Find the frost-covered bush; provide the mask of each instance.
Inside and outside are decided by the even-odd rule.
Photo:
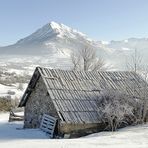
[[[114,131],[123,124],[129,124],[133,122],[134,122],[135,118],[135,114],[134,114],[136,107],[137,104],[135,99],[134,98],[127,95],[125,93],[113,90],[106,90],[101,92],[99,106],[99,111],[101,112],[102,116],[102,121],[105,123],[107,123],[107,128],[108,128],[113,131]]]
[[[9,85],[17,83],[28,83],[29,79],[30,81],[31,76],[27,74],[24,73],[24,75],[20,75],[13,73],[4,72],[1,74],[0,72],[0,77],[1,75],[0,79],[0,83],[5,85]]]
[[[9,111],[13,109],[13,108],[17,108],[20,100],[16,97],[14,98],[16,99],[11,99],[11,96],[6,96],[4,97],[0,97],[0,111]]]
[[[0,100],[0,111],[10,111],[12,107],[11,98],[7,97],[1,97]]]

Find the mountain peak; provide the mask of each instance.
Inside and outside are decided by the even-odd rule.
[[[18,41],[17,44],[29,44],[27,45],[31,44],[38,42],[38,43],[41,42],[49,40],[52,38],[56,38],[56,37],[64,39],[62,38],[70,38],[77,39],[78,37],[87,39],[88,40],[87,36],[84,34],[63,24],[61,23],[57,23],[53,21],[51,21],[51,22],[45,25],[27,37]]]
[[[49,24],[50,28],[52,28],[52,30],[56,32],[57,34],[58,32],[58,36],[61,37],[66,35],[70,37],[74,37],[74,33],[75,35],[79,35],[85,37],[86,37],[86,35],[78,31],[77,30],[67,26],[61,23],[56,23],[58,22],[51,21]]]
[[[49,26],[49,28],[53,30],[55,32],[61,35],[61,37],[63,33],[64,35],[64,33],[73,31],[73,29],[61,23],[57,23],[53,21],[49,23],[50,28]]]
[[[49,24],[52,29],[70,29],[71,31],[71,28],[63,24],[54,22],[55,21],[51,21]]]

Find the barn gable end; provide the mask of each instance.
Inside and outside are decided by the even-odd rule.
[[[27,128],[39,128],[42,116],[44,115],[42,114],[48,114],[57,118],[58,118],[57,112],[51,99],[49,95],[46,87],[43,81],[42,77],[40,77],[37,82],[35,87],[30,95],[28,100],[25,105],[25,114],[24,127]]]

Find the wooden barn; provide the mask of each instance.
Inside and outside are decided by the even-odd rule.
[[[31,79],[25,92],[19,105],[19,107],[25,107],[24,128],[39,128],[41,123],[42,117],[45,114],[49,115],[57,119],[55,130],[55,134],[60,135],[69,134],[71,137],[81,133],[81,134],[87,134],[93,132],[99,131],[102,125],[100,121],[101,121],[101,115],[98,108],[99,98],[100,91],[106,89],[124,90],[127,94],[134,95],[140,93],[135,91],[134,87],[141,88],[145,82],[137,74],[130,72],[98,72],[68,71],[52,69],[37,67]]]

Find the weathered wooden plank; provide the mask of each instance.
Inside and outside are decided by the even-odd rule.
[[[60,73],[59,75],[60,70],[58,69],[54,69],[54,73],[55,72],[57,78],[59,79],[60,77]]]
[[[91,90],[91,87],[89,83],[89,80],[83,81],[85,83],[83,83],[85,87],[86,92],[87,90]]]
[[[69,71],[66,72],[68,73],[66,73],[68,81],[72,80],[71,79],[71,75]]]
[[[51,77],[52,76],[49,69],[45,69],[47,77]]]
[[[96,79],[94,77],[94,72],[89,72],[90,74],[91,80],[92,80]]]
[[[59,96],[59,92],[57,90],[57,93],[56,93],[58,97],[58,100],[56,100],[57,105],[58,103],[59,108],[61,108],[61,111],[64,111],[65,109],[62,102],[61,103],[61,98]]]
[[[44,119],[51,121],[55,121],[58,120],[54,117],[50,116],[46,114],[44,114]]]
[[[66,87],[67,85],[67,90],[69,90],[73,89],[72,83],[73,82],[69,80],[69,82],[67,79],[66,84],[67,84]]]
[[[77,83],[76,85],[77,81],[76,83],[77,80],[74,80],[72,83],[74,90],[77,90]]]
[[[83,122],[80,115],[78,114],[78,110],[77,112],[73,112],[73,113],[77,118],[78,123],[83,123]]]
[[[71,71],[69,71],[67,72],[68,78],[68,80],[70,81],[74,80],[73,79],[71,75]]]
[[[54,95],[54,97],[58,100],[62,99],[60,98],[59,93],[61,90],[58,90],[54,89],[52,91]]]
[[[79,80],[80,90],[84,91],[82,90],[84,90],[85,92],[86,88],[84,85],[84,80]]]
[[[108,73],[108,77],[110,81],[110,83],[112,87],[112,89],[117,89],[115,80],[113,78],[115,77],[111,74],[113,73]]]
[[[88,117],[86,113],[87,112],[80,112],[81,116],[81,120],[82,119],[84,123],[88,123]]]
[[[75,109],[75,111],[79,111],[79,106],[77,100],[73,100],[71,103],[72,103]]]
[[[47,77],[46,71],[45,68],[42,68],[42,74]]]
[[[72,82],[73,81],[76,79],[74,72],[75,71],[71,71]]]
[[[74,119],[71,114],[71,112],[63,112],[63,115],[66,120],[66,122],[75,123],[76,123]]]
[[[70,100],[71,103],[73,107],[74,111],[78,111],[79,109],[77,105],[76,107],[77,103],[75,101],[77,100]]]
[[[58,101],[62,109],[62,111],[69,111],[66,105],[64,100],[60,100]]]
[[[66,73],[65,71],[62,71],[64,79],[65,80],[67,80]]]
[[[49,79],[44,78],[45,83],[47,88],[53,89],[54,87],[52,83],[52,81],[53,80]]]
[[[80,79],[78,75],[77,71],[73,71],[73,72],[75,76],[75,80]]]
[[[80,73],[80,75],[81,79],[86,80],[86,79],[85,75],[83,71],[78,72]]]
[[[63,105],[62,107],[60,101],[61,100],[55,100],[57,105],[59,109],[59,111],[64,111]]]
[[[53,100],[53,103],[57,111],[60,111],[62,109],[57,105],[59,104],[55,101],[57,100]]]
[[[108,78],[109,88],[107,89],[115,89],[116,88],[113,80],[111,79],[110,74],[109,72],[107,75],[106,73],[107,80]]]
[[[78,88],[79,91],[83,90],[81,82],[83,81],[81,80],[77,80]]]
[[[67,112],[70,118],[73,123],[78,123],[77,120],[77,119],[73,114],[73,112]]]
[[[79,106],[79,110],[77,111],[84,111],[84,108],[81,102],[83,101],[81,100],[77,100]]]
[[[57,119],[53,117],[46,114],[44,114],[42,118],[41,125],[40,124],[40,129],[48,134],[50,138],[53,138],[55,128],[57,121]]]

